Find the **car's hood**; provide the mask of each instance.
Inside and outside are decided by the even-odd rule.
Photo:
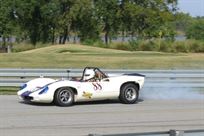
[[[51,84],[57,81],[58,80],[56,80],[49,78],[37,78],[32,80],[31,80],[23,85],[22,85],[21,89],[16,93],[19,95],[20,95],[25,92],[27,91],[32,92],[34,92],[42,88],[47,85]]]

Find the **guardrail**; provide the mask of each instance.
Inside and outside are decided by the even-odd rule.
[[[159,135],[164,136],[183,136],[187,135],[190,136],[188,135],[193,136],[200,136],[204,134],[204,129],[200,129],[202,130],[172,130],[168,131],[154,132],[150,132],[138,133],[134,133],[118,134],[109,134],[105,135],[95,134],[90,134],[87,136],[148,136],[146,135],[151,136],[161,136]]]
[[[146,75],[146,82],[145,87],[165,87],[166,85],[161,83],[165,83],[172,84],[172,86],[181,87],[190,87],[203,88],[204,86],[204,70],[131,70],[119,69],[115,70],[109,69],[102,69],[105,73],[112,74],[136,73],[138,73]],[[67,78],[68,76],[67,69],[0,69],[0,86],[20,86],[24,83],[34,78],[40,77],[57,78],[55,79],[63,78]],[[69,69],[70,71],[69,76],[81,76],[83,71],[83,69]]]

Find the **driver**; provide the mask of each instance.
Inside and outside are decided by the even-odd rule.
[[[84,76],[84,81],[94,82],[95,80],[95,72],[92,70],[87,70]]]
[[[84,77],[84,81],[92,82],[101,81],[104,77],[104,76],[101,72],[92,70],[86,70]]]
[[[98,71],[96,71],[95,74],[95,79],[100,81],[103,77],[103,75]]]

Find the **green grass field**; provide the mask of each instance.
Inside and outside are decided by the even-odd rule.
[[[70,44],[65,45],[58,45],[41,48],[31,50],[22,52],[6,54],[0,53],[0,68],[82,68],[86,66],[96,66],[102,68],[106,68],[115,69],[113,68],[122,69],[120,68],[129,69],[127,68],[134,69],[204,69],[204,53],[187,53],[189,54],[181,53],[172,53],[150,52],[134,52],[117,50],[111,49],[107,49],[80,45]]]

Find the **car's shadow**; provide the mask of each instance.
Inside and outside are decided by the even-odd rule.
[[[101,101],[97,101],[83,102],[78,102],[73,105],[96,105],[109,104],[123,104],[118,100],[99,100]],[[144,100],[140,99],[134,104],[137,104],[143,101]]]
[[[26,101],[21,101],[18,103],[22,104],[34,106],[55,106],[54,103],[37,103]]]
[[[123,104],[118,100],[99,100],[101,101],[96,101],[82,102],[78,102],[74,103],[73,107],[74,106],[89,105],[98,105],[113,104]],[[20,101],[19,103],[27,105],[36,106],[57,106],[53,103],[36,103],[24,101]],[[137,104],[144,101],[143,99],[139,99],[135,104]]]

